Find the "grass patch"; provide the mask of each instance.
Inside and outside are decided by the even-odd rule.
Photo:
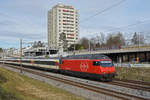
[[[12,93],[10,93],[0,86],[0,100],[23,100],[18,98]]]
[[[13,72],[3,68],[0,68],[0,77],[2,77],[2,83],[0,88],[2,88],[2,90],[4,90],[0,95],[7,95],[7,93],[12,93],[9,96],[10,99],[0,99],[1,100],[85,100],[85,98],[78,96],[75,95],[61,89],[59,89],[55,87],[40,81],[29,78],[23,75],[21,75],[17,73]],[[16,98],[14,99],[11,98]],[[12,97],[13,96],[15,97]]]
[[[132,68],[122,67],[116,67],[116,71],[118,75],[118,76],[115,77],[121,79],[122,79],[137,80],[150,82],[150,68],[141,68],[143,67],[136,68],[130,67]]]
[[[7,81],[6,77],[4,77],[0,72],[0,84],[5,83]]]
[[[7,82],[7,78],[5,76],[4,77],[2,73],[0,73],[0,100],[11,100],[9,99],[14,100],[20,100],[22,99],[18,99],[14,94],[7,91],[6,91],[4,87],[2,87],[3,84]]]

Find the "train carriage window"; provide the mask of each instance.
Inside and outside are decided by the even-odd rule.
[[[35,64],[39,64],[48,65],[57,65],[57,62],[55,61],[35,61]]]

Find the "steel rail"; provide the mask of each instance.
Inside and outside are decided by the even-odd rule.
[[[145,91],[150,92],[150,86],[142,86],[141,84],[137,84],[124,82],[120,81],[122,82],[118,81],[111,81],[113,82],[109,82],[108,84],[120,86],[129,88],[134,89],[141,90]]]
[[[132,80],[124,80],[116,79],[117,78],[113,79],[116,80],[108,83],[107,84],[115,85],[128,88],[140,90],[148,92],[150,92],[150,86],[149,82],[136,81]],[[17,65],[19,64],[15,64],[13,65]],[[145,85],[147,86],[142,86]],[[106,82],[105,81],[105,83],[106,83]]]
[[[50,79],[57,81],[62,82],[66,84],[67,84],[81,88],[86,89],[90,91],[91,91],[102,94],[117,98],[123,100],[131,100],[131,98],[133,99],[134,97],[134,100],[149,100],[149,99],[136,96],[129,94],[119,92],[112,90],[107,89],[94,86],[83,83],[77,82],[71,80],[65,79],[58,77],[51,76],[46,74],[44,74],[40,72],[35,71],[27,69],[28,68],[22,68],[10,65],[9,66],[7,65],[8,67],[12,67],[18,69],[18,70],[22,70],[26,72],[34,74]]]
[[[121,79],[116,78],[113,80],[118,81],[130,83],[137,84],[150,86],[150,82],[147,82],[134,80]]]

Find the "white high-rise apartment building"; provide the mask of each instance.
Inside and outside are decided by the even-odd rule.
[[[75,10],[73,6],[70,6],[59,3],[60,4],[58,4],[48,11],[48,46],[51,48],[58,48],[60,47],[62,42],[60,40],[60,35],[61,33],[65,33],[66,35],[67,41],[68,39],[68,44],[73,44],[78,42],[79,40],[79,15],[78,10]]]

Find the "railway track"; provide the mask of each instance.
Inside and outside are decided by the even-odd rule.
[[[120,79],[115,78],[114,80],[117,81],[125,82],[130,83],[141,85],[143,85],[150,86],[150,82],[146,82],[142,81],[132,80]]]
[[[114,80],[116,81],[109,82],[108,84],[120,86],[129,88],[134,89],[145,91],[150,92],[150,85],[146,84],[136,84],[138,83],[135,83],[139,81],[134,82],[134,81],[131,82],[119,80],[118,81]]]
[[[115,85],[128,88],[140,90],[150,92],[150,83],[148,82],[139,81],[131,80],[124,80],[126,79],[122,80],[118,79],[115,78],[113,81],[108,83],[108,84],[113,85]],[[106,83],[106,82],[105,81],[105,83]]]
[[[27,68],[23,68],[22,66],[22,68],[12,65],[8,65],[6,66],[10,67],[20,70],[30,73],[43,77],[57,81],[67,84],[78,87],[84,89],[94,92],[101,94],[102,94],[112,97],[116,98],[120,100],[149,100],[149,99],[141,97],[140,97],[133,95],[125,93],[118,92],[116,91],[103,88],[98,87],[96,86],[90,85],[86,83],[76,82],[75,81],[62,78],[49,75],[43,73],[38,71],[32,70]]]

